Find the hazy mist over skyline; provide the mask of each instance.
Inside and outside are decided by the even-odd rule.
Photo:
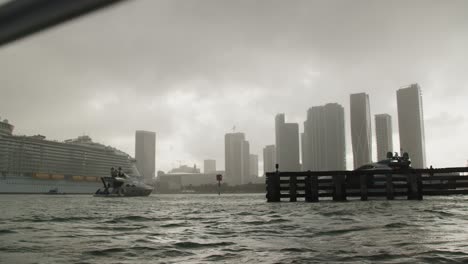
[[[141,0],[125,2],[108,9],[88,15],[0,48],[0,117],[8,119],[15,125],[15,134],[44,135],[49,139],[63,140],[88,133],[95,141],[114,146],[134,156],[135,130],[156,131],[156,169],[166,171],[181,164],[203,166],[203,159],[216,159],[218,169],[224,168],[224,134],[236,127],[236,131],[244,132],[250,143],[250,153],[262,156],[263,146],[275,143],[274,118],[277,113],[285,113],[287,122],[298,122],[302,133],[307,109],[313,106],[337,102],[345,107],[347,165],[352,170],[349,100],[350,93],[367,92],[369,96],[372,119],[373,159],[376,159],[374,114],[388,113],[392,116],[395,151],[399,149],[396,89],[418,82],[423,92],[427,163],[436,167],[465,165],[468,159],[468,113],[466,104],[468,97],[468,1],[223,1]]]

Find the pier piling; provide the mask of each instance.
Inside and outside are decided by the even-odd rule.
[[[345,201],[346,199],[346,191],[345,176],[343,175],[334,175],[333,178],[334,187],[333,198],[334,201]]]
[[[388,173],[384,176],[386,176],[386,187],[387,199],[389,200],[393,200],[394,198],[394,187],[392,179],[392,174],[390,173]]]
[[[368,199],[367,179],[367,175],[365,174],[361,174],[360,176],[359,174],[360,182],[360,187],[361,197],[361,201],[367,201]]]

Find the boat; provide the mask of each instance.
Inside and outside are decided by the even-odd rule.
[[[54,189],[50,189],[46,194],[51,195],[61,195],[66,193],[61,192],[60,193],[58,188],[52,188]]]
[[[85,135],[61,142],[47,139],[42,135],[26,136],[13,134],[14,126],[6,120],[0,120],[0,193],[19,194],[43,194],[55,189],[67,194],[93,194],[101,185],[101,178],[109,176],[109,168],[120,166],[125,174],[134,179],[144,180],[136,168],[136,160],[126,153],[113,147],[94,142],[90,137]]]
[[[149,196],[153,190],[152,186],[146,184],[138,179],[133,179],[129,176],[123,173],[117,176],[105,177],[101,178],[103,185],[103,189],[99,188],[94,195],[96,197],[124,197],[145,196]]]
[[[406,152],[401,156],[396,152],[393,154],[392,152],[388,152],[386,158],[386,159],[376,162],[364,165],[354,170],[357,171],[384,171],[388,170],[389,171],[399,169],[405,169],[410,170],[412,169],[411,164],[411,160],[408,153]],[[386,184],[382,180],[387,176],[383,174],[369,174],[365,176],[369,186],[381,184]],[[347,182],[352,186],[356,188],[360,186],[360,179],[355,177],[350,177],[352,178],[347,178]],[[376,179],[381,179],[380,181],[376,181]]]
[[[392,151],[387,153],[387,158],[383,160],[377,162],[364,165],[356,169],[357,170],[384,170],[405,169],[410,169],[411,167],[411,161],[407,152],[403,153],[401,157],[396,151],[393,155]]]

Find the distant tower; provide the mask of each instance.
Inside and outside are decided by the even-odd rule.
[[[272,172],[275,171],[276,157],[276,150],[275,145],[268,145],[264,147],[263,152],[263,167],[264,173],[268,172]]]
[[[297,123],[285,123],[285,119],[284,114],[278,114],[275,119],[276,145],[276,161],[279,165],[279,169],[283,171],[299,171],[301,166],[300,167],[299,146],[299,127]]]
[[[151,181],[155,176],[155,162],[156,140],[156,132],[143,131],[139,130],[135,134],[135,153],[136,165],[139,172],[144,177],[145,181]]]
[[[336,103],[330,103],[323,106],[315,106],[310,108],[307,112],[307,119],[304,123],[303,150],[303,169],[316,171],[325,170],[346,170],[346,164],[345,129],[344,112],[344,108],[340,105]]]
[[[257,178],[259,173],[258,170],[258,155],[252,154],[250,154],[250,163],[249,165],[251,181],[253,182],[253,179]]]
[[[246,184],[250,182],[251,181],[250,172],[250,145],[248,141],[246,140],[244,140],[242,147],[243,152],[242,153],[242,158],[243,158],[242,162],[243,174],[242,172],[241,184]]]
[[[380,161],[386,159],[387,152],[393,152],[393,147],[392,124],[392,120],[390,114],[379,114],[375,116],[376,137],[377,145],[377,160]]]
[[[398,90],[397,93],[398,121],[399,125],[400,147],[404,152],[408,152],[412,162],[412,166],[415,168],[426,168],[425,138],[422,96],[420,86],[417,84],[412,84],[409,86]]]
[[[215,173],[216,171],[216,160],[208,159],[206,160],[204,160],[204,173]]]
[[[250,159],[249,154],[249,145],[247,140],[246,142],[244,133],[227,133],[225,136],[225,163],[226,179],[230,184],[234,185],[238,185],[247,183],[249,182],[245,182],[249,177],[249,165]]]
[[[354,167],[355,169],[361,166],[372,162],[372,145],[371,122],[370,110],[369,101],[369,96],[365,93],[358,93],[356,94],[351,94],[350,99],[351,121],[351,128],[352,144],[354,163]]]

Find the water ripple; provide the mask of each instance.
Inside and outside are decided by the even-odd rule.
[[[9,195],[0,197],[2,212],[0,216],[0,262],[11,263],[160,263],[257,263],[316,263],[337,262],[360,263],[364,262],[417,263],[468,263],[468,238],[465,233],[468,222],[468,200],[461,197],[435,197],[420,201],[379,201],[335,203],[330,201],[311,204],[301,202],[269,204],[265,202],[264,195],[156,195],[139,199],[119,199],[110,205],[107,200],[86,196],[71,196],[59,197]]]

